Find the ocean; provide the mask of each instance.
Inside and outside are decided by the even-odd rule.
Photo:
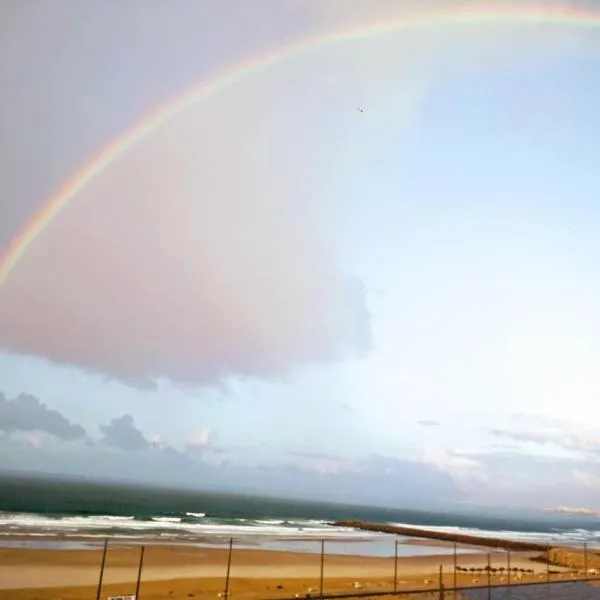
[[[600,544],[600,517],[584,515],[559,514],[530,511],[509,511],[465,509],[442,512],[297,501],[237,494],[224,494],[83,481],[71,481],[11,476],[0,478],[0,546],[71,547],[86,547],[107,537],[119,542],[151,540],[158,543],[186,542],[201,545],[223,545],[231,538],[241,547],[257,547],[304,552],[317,551],[321,539],[326,539],[328,552],[386,556],[394,554],[394,538],[385,534],[355,531],[331,526],[330,522],[343,519],[356,519],[507,538],[532,540],[555,544]],[[437,546],[403,546],[402,554],[438,554],[449,550]]]

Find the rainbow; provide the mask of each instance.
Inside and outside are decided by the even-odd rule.
[[[80,168],[51,198],[47,203],[12,240],[0,261],[0,287],[4,284],[30,246],[91,180],[105,170],[132,147],[179,113],[213,95],[226,90],[240,81],[265,71],[277,64],[329,45],[382,36],[408,29],[463,24],[508,23],[525,23],[590,28],[600,27],[600,13],[571,6],[542,6],[535,8],[515,4],[492,8],[469,3],[462,6],[423,12],[397,19],[363,25],[358,28],[305,39],[283,46],[272,52],[260,55],[233,67],[210,80],[202,82],[184,94],[163,105],[115,140]]]

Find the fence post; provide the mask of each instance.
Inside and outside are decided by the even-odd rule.
[[[140,596],[140,588],[142,572],[144,557],[145,548],[142,544],[140,554],[137,578],[135,596],[135,600],[139,600]]]
[[[507,584],[511,586],[511,559],[510,548],[507,548]]]
[[[491,600],[491,555],[489,552],[487,555],[487,594],[488,600]]]
[[[100,600],[103,580],[103,576],[104,572],[106,559],[108,543],[108,538],[105,538],[104,542],[103,551],[100,570],[98,585],[97,589],[96,600]]]
[[[321,547],[320,570],[320,598],[323,598],[324,588],[324,561],[325,545],[325,541],[323,538],[321,541]]]
[[[395,542],[394,563],[394,572],[393,591],[396,592],[397,590],[398,568],[398,541],[396,538]]]
[[[546,566],[547,564],[546,573],[546,580],[548,584],[550,581],[550,545],[547,546],[546,557]]]
[[[444,593],[443,572],[443,566],[444,565],[440,564],[439,569],[439,598],[440,600],[444,600]]]
[[[453,548],[453,585],[455,594],[456,594],[457,586],[457,545],[455,541]]]
[[[230,538],[228,552],[228,559],[227,564],[225,584],[224,593],[224,600],[228,600],[230,580],[230,576],[232,557],[233,542],[233,538]]]
[[[584,578],[586,581],[588,577],[587,560],[587,543],[584,543]]]

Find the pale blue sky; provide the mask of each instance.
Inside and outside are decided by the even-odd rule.
[[[7,353],[0,355],[0,391],[10,400],[25,392],[84,427],[91,438],[100,439],[98,426],[127,413],[148,439],[160,439],[182,452],[192,439],[205,439],[204,458],[248,465],[248,488],[260,489],[254,466],[298,464],[296,452],[314,456],[299,464],[310,473],[326,467],[338,472],[369,471],[371,455],[378,454],[414,464],[416,471],[442,473],[465,501],[541,503],[545,497],[572,504],[593,502],[600,476],[600,387],[596,376],[600,350],[600,242],[600,30],[491,24],[432,29],[421,37],[415,31],[325,48],[279,64],[180,116],[180,144],[190,144],[185,132],[206,150],[216,138],[233,148],[253,146],[258,195],[269,189],[269,165],[281,174],[272,194],[299,186],[319,207],[337,267],[365,283],[373,346],[365,357],[292,368],[283,379],[231,377],[219,385],[187,388],[163,379],[156,389],[144,389],[12,352],[13,338],[6,336]],[[52,6],[37,1],[5,3],[10,19],[0,25],[0,75],[10,83],[2,111],[13,116],[0,129],[0,244],[6,244],[16,230],[86,158],[163,101],[223,68],[288,40],[412,10],[409,3],[374,2],[367,18],[359,2],[281,2],[275,11],[272,4],[231,2],[219,7],[210,2],[139,3],[74,5],[68,0]],[[6,465],[27,469],[11,437],[24,431],[7,431]],[[527,491],[513,469],[514,460],[540,479]],[[154,154],[140,155],[142,173],[161,168]],[[63,37],[39,33],[43,19],[51,19]],[[59,471],[69,464],[69,452],[61,450],[53,464]],[[116,174],[109,192],[131,199],[119,185]],[[539,456],[557,461],[553,471],[539,467]],[[391,483],[378,464],[381,490]]]

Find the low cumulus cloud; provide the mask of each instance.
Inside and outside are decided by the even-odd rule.
[[[35,396],[28,394],[21,394],[12,399],[8,399],[4,394],[0,393],[0,430],[8,434],[19,432],[41,432],[49,434],[65,442],[78,440],[86,437],[86,431],[81,425],[71,422],[62,414],[56,410],[50,409]]]
[[[202,428],[194,434],[191,438],[185,445],[185,451],[192,456],[203,456],[209,451],[214,451],[214,447],[215,435],[214,431],[208,428]]]
[[[422,460],[424,464],[432,465],[450,477],[452,481],[464,491],[470,493],[473,488],[479,488],[486,487],[490,474],[488,469],[484,463],[480,461],[476,455],[456,449],[448,449],[431,446],[425,448],[423,452]]]
[[[108,424],[98,426],[102,434],[101,443],[106,445],[126,452],[131,451],[145,450],[152,446],[152,442],[145,438],[142,432],[135,426],[133,417],[128,414],[112,419]]]
[[[96,444],[75,446],[67,443],[49,444],[51,436],[68,442],[84,435],[83,429],[31,396],[22,395],[12,400],[0,396],[0,430],[16,434],[0,438],[0,464],[7,469],[113,478],[150,483],[202,486],[208,481],[217,489],[225,490],[275,492],[337,500],[342,496],[369,503],[388,505],[435,504],[441,496],[450,503],[467,501],[471,504],[547,507],[552,506],[596,506],[600,479],[600,463],[586,458],[555,458],[547,456],[529,456],[516,452],[468,452],[463,450],[432,447],[426,449],[419,461],[375,454],[367,456],[347,456],[314,451],[291,451],[260,458],[256,448],[215,447],[215,431],[201,427],[179,451],[159,434],[149,435],[140,430],[132,416],[127,414],[114,418],[99,427],[101,436]]]
[[[472,502],[476,504],[502,505],[519,507],[530,506],[539,508],[557,506],[583,506],[597,509],[598,505],[597,495],[600,478],[600,463],[576,455],[557,457],[542,455],[526,454],[521,451],[484,451],[472,455],[480,464],[484,465],[490,475],[487,486],[473,487],[470,497]]]
[[[101,453],[103,448],[115,450],[123,456],[128,455],[128,460],[139,460],[143,463],[151,459],[161,464],[178,465],[187,470],[196,463],[203,462],[208,455],[217,454],[223,450],[214,447],[215,434],[211,429],[205,428],[200,430],[183,446],[183,450],[179,450],[167,442],[162,435],[158,434],[148,436],[141,431],[130,414],[126,414],[112,419],[107,423],[99,426],[101,437],[96,447]]]
[[[440,426],[440,422],[436,420],[432,419],[425,419],[417,421],[417,425],[418,425],[422,427],[435,427]]]
[[[271,456],[266,465],[257,455],[256,448],[215,448],[215,432],[207,428],[200,429],[180,451],[167,443],[160,435],[148,436],[139,429],[131,415],[125,414],[100,426],[101,440],[93,445],[83,444],[76,448],[64,443],[52,446],[52,453],[31,437],[0,437],[0,469],[114,479],[154,484],[162,484],[249,493],[279,493],[298,498],[338,501],[342,497],[362,502],[386,505],[419,503],[427,505],[435,504],[442,495],[445,503],[460,500],[461,493],[448,476],[434,467],[420,462],[376,455],[364,457],[352,457],[315,452],[290,452]]]
[[[204,459],[204,454],[199,452],[191,452],[187,445],[182,451],[172,446],[160,434],[146,435],[136,425],[133,417],[127,413],[99,427],[102,436],[89,455],[98,463],[98,477],[118,477],[137,481],[188,484],[211,467]]]

